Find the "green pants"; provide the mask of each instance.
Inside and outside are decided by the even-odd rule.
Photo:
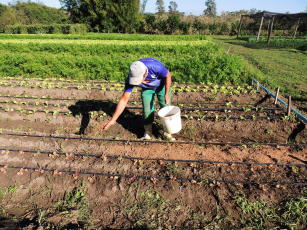
[[[158,101],[161,108],[165,107],[166,106],[165,97],[165,86],[160,86],[162,87],[158,87],[156,90],[150,89],[142,89],[142,94],[141,94],[143,106],[143,110],[144,126],[145,132],[151,132],[151,124],[153,123],[154,119],[154,114],[155,110],[154,99],[155,95],[157,95]]]

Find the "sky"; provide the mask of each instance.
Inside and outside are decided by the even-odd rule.
[[[307,7],[307,0],[216,0],[218,15],[223,11],[235,11],[243,9],[244,10],[249,10],[255,8],[258,10],[266,10],[268,11],[285,13],[286,12],[295,13],[304,11]],[[205,6],[205,0],[172,0],[178,3],[178,11],[188,14],[200,15],[206,7]],[[48,6],[57,8],[61,7],[59,0],[32,0],[32,2],[39,2],[44,4]],[[149,12],[153,13],[157,10],[155,4],[156,0],[148,0],[145,12]],[[14,2],[14,0],[0,0],[0,3],[6,4],[10,2]],[[171,0],[164,0],[166,10],[168,9],[168,5]]]

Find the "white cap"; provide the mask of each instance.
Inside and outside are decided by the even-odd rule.
[[[132,85],[140,85],[142,82],[145,74],[147,70],[147,68],[145,64],[139,61],[135,61],[137,62],[133,62],[130,66],[129,75],[129,84]]]

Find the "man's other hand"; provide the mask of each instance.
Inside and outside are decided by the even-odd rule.
[[[171,101],[170,97],[167,93],[165,96],[165,99],[166,105],[170,105]]]

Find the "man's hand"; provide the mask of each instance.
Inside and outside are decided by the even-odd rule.
[[[113,115],[111,120],[106,122],[104,122],[98,125],[95,129],[98,131],[108,130],[110,127],[116,123],[116,121],[120,115],[121,115],[125,108],[130,97],[131,93],[132,92],[124,92],[117,106],[114,114]]]
[[[98,125],[95,129],[99,131],[101,131],[108,130],[111,126],[115,124],[115,122],[111,120],[110,121],[104,122]]]
[[[165,101],[167,105],[170,105],[171,101],[169,94],[166,94],[165,97]]]

